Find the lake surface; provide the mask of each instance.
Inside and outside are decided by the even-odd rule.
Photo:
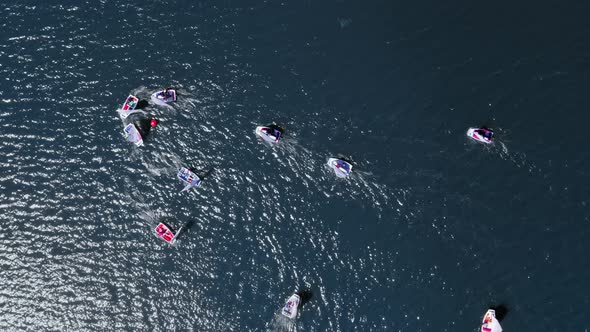
[[[84,1],[18,1],[0,4],[0,213],[3,230],[0,234],[0,330],[15,331],[476,331],[488,306],[505,305],[509,311],[502,323],[505,331],[586,331],[590,295],[589,230],[589,153],[586,147],[590,80],[589,3],[478,3],[466,1],[421,1],[406,4],[383,1],[222,1]],[[125,141],[118,110],[130,93],[145,101],[143,110],[161,121],[140,149]],[[286,129],[285,140],[272,149],[255,138],[254,127],[275,121]],[[298,319],[290,322],[279,313],[290,294],[307,289],[314,295],[301,309]],[[161,220],[175,227],[191,225],[172,247],[154,236],[153,229]],[[487,147],[467,139],[466,128],[485,124],[496,130],[496,144]],[[204,179],[202,186],[183,193],[175,172],[182,166],[193,167]],[[167,85],[178,89],[178,101],[171,109],[148,103],[150,94]],[[353,160],[354,168],[350,179],[338,179],[325,163],[333,155]]]

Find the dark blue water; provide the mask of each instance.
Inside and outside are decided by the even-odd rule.
[[[487,307],[502,304],[510,310],[502,323],[505,331],[585,331],[590,281],[588,196],[590,156],[585,147],[590,71],[588,3],[491,3],[424,1],[410,4],[381,1],[278,2],[244,1],[201,2],[89,1],[85,3],[18,1],[0,4],[0,218],[4,230],[0,234],[0,328],[12,331],[172,331],[476,331]],[[129,93],[145,100],[164,85],[177,88],[180,98],[171,110],[151,104],[143,109],[161,122],[139,149],[124,140],[118,110]],[[274,121],[286,127],[286,140],[274,149],[258,142],[253,128]],[[293,322],[278,313],[292,292],[308,288],[313,296]],[[191,166],[206,176],[201,187],[183,193],[175,175],[179,166]],[[172,247],[151,234],[160,220],[175,226],[193,224]],[[495,128],[497,141],[490,148],[467,140],[466,129],[483,124]],[[333,155],[354,160],[353,176],[340,180],[324,164]]]

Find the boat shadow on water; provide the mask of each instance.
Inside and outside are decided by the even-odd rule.
[[[212,167],[208,169],[203,169],[205,168],[199,169],[191,168],[188,169],[190,170],[194,173],[203,181],[208,177],[214,172],[214,168]]]
[[[502,304],[497,305],[491,306],[489,308],[495,310],[496,319],[500,322],[506,317],[509,311],[509,309],[506,305]]]
[[[307,290],[304,290],[297,292],[297,296],[298,294],[300,298],[300,301],[299,308],[302,308],[305,304],[309,302],[313,296],[313,293],[309,290],[305,289]]]
[[[135,109],[142,110],[147,107],[149,106],[149,102],[147,100],[143,99],[142,99],[140,100],[139,100]]]
[[[189,221],[183,225],[182,225],[177,234],[177,237],[179,237],[181,236],[189,230],[193,226],[195,222],[194,220],[191,220]]]
[[[140,133],[145,142],[145,140],[147,140],[149,134],[152,128],[150,124],[151,118],[152,117],[146,117],[135,121],[134,123],[136,127]]]

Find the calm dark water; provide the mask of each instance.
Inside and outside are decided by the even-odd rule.
[[[585,331],[590,288],[588,188],[590,155],[585,147],[590,67],[588,4],[555,2],[514,4],[426,1],[409,4],[384,1],[272,2],[254,1],[168,2],[136,1],[64,2],[18,1],[0,4],[0,213],[3,229],[0,236],[0,328],[9,331],[170,331],[476,331],[487,306],[503,304],[510,310],[503,322],[504,331]],[[171,110],[150,105],[143,110],[162,121],[140,149],[124,141],[118,109],[130,92],[145,100],[163,85],[177,88],[181,97]],[[255,139],[254,126],[275,121],[285,126],[288,138],[273,150]],[[293,323],[281,317],[279,311],[291,292],[307,288],[314,294]],[[152,228],[161,220],[178,227],[190,221],[194,225],[171,247],[152,236]],[[183,164],[207,174],[202,186],[183,194],[174,173]],[[490,148],[466,140],[467,127],[481,124],[496,128],[497,142]],[[353,177],[338,180],[324,162],[337,154],[355,161]]]

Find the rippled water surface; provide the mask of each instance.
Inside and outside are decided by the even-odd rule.
[[[590,292],[588,191],[589,153],[585,147],[589,81],[588,5],[483,5],[465,1],[411,3],[335,1],[322,2],[218,1],[105,1],[17,1],[0,4],[0,214],[3,230],[0,235],[0,330],[14,331],[476,331],[487,306],[503,304],[510,310],[503,322],[504,331],[584,331]],[[125,141],[118,110],[129,93],[145,101],[144,111],[161,121],[140,149]],[[305,288],[314,294],[294,322],[280,316],[280,309],[291,293]],[[254,127],[274,121],[286,128],[286,139],[273,149],[255,138]],[[489,148],[466,140],[467,127],[481,124],[496,128],[497,142]],[[172,247],[155,237],[151,231],[160,220],[177,228],[188,223],[188,229]],[[183,193],[175,172],[182,166],[192,166],[204,179],[202,186]],[[150,94],[164,86],[176,87],[180,97],[171,109],[148,103]],[[355,164],[351,178],[339,180],[325,163],[332,156],[348,157]]]

